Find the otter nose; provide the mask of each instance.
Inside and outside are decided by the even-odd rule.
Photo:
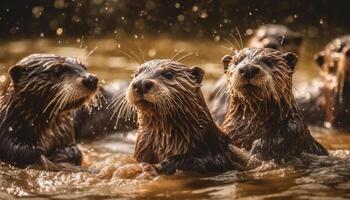
[[[153,88],[154,84],[151,80],[145,79],[147,80],[139,80],[133,84],[133,86],[136,90],[137,93],[141,95],[148,93],[152,88]]]
[[[85,76],[82,82],[85,88],[90,89],[88,90],[93,90],[97,88],[98,80],[98,78],[94,75],[90,74],[86,76]]]
[[[257,75],[260,70],[257,66],[253,65],[246,65],[242,67],[239,70],[239,72],[243,78],[247,80],[251,79],[255,76]]]

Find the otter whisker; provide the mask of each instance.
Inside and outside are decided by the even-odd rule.
[[[52,116],[57,112],[57,108],[61,103],[63,100],[65,96],[66,95],[60,95],[58,99],[57,98],[57,102],[56,100],[53,108],[52,108],[50,113],[48,117],[48,119],[52,119]]]
[[[224,38],[224,39],[227,43],[228,41],[229,46],[230,44],[232,48],[233,46],[233,48],[236,49],[238,48],[229,40],[225,37]]]
[[[51,105],[53,103],[57,100],[58,96],[59,98],[60,96],[63,92],[62,91],[64,90],[60,90],[58,93],[57,92],[53,98],[52,98],[44,109],[43,112],[46,112],[47,110]],[[57,84],[61,86],[63,84]]]
[[[171,58],[171,60],[174,60],[176,57],[177,56],[181,54],[181,53],[185,51],[185,49],[181,49],[181,50],[174,54]]]
[[[190,53],[186,54],[175,61],[178,62],[189,56],[193,54],[191,51]]]
[[[241,49],[244,47],[242,46],[241,46],[237,39],[235,37],[232,33],[229,33],[229,34],[234,40],[238,47]]]
[[[242,38],[240,32],[236,26],[234,26],[236,30],[237,34],[238,33],[241,44],[242,49],[244,46]]]
[[[144,56],[143,51],[140,47],[139,44],[138,46],[136,42],[134,42],[134,43],[138,50],[141,55],[142,59],[142,62],[145,62],[146,60]]]
[[[140,62],[136,59],[134,58],[126,52],[120,49],[119,48],[119,52],[123,54],[123,55],[127,57],[138,64],[141,64],[141,62]]]
[[[97,49],[98,47],[97,46],[95,47],[85,56],[83,60],[86,61],[88,57],[92,55]]]
[[[139,64],[142,63],[142,59],[140,59],[138,55],[133,51],[131,49],[127,48],[128,51],[133,55],[134,55],[134,56],[137,60]]]
[[[224,45],[220,45],[221,47],[226,49],[230,51],[231,53],[234,49],[232,47],[228,47]]]

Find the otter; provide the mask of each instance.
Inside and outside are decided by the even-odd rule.
[[[292,31],[287,27],[283,25],[279,24],[267,24],[259,27],[254,33],[248,43],[248,47],[263,48],[272,48],[280,51],[284,53],[288,52],[299,53],[303,38],[301,34],[297,32]],[[226,86],[227,84],[226,76],[222,75],[215,84],[209,95],[208,100],[209,107],[213,117],[217,124],[221,125],[223,122],[228,109],[229,94],[225,93],[227,90]]]
[[[277,163],[286,163],[302,157],[302,153],[321,155],[328,155],[327,150],[312,137],[306,124],[304,123],[302,115],[292,93],[292,77],[297,61],[297,56],[293,53],[289,52],[283,54],[276,50],[268,48],[246,48],[236,52],[233,56],[228,55],[223,57],[222,62],[224,66],[224,70],[228,80],[228,92],[230,96],[229,110],[222,126],[223,131],[231,137],[234,144],[258,155],[258,157],[264,160],[273,160]]]
[[[300,107],[306,120],[309,125],[329,127],[345,131],[350,131],[350,53],[350,35],[346,35],[335,39],[326,45],[325,49],[315,55],[315,60],[321,71],[321,77],[313,80],[311,86],[300,89],[300,92],[296,94],[296,100]]]
[[[0,160],[19,167],[23,167],[34,164],[44,165],[43,161],[49,161],[54,163],[65,162],[80,166],[82,159],[82,155],[75,142],[73,122],[73,111],[81,107],[85,104],[92,102],[98,90],[98,78],[94,75],[87,72],[85,66],[75,58],[65,57],[48,54],[33,54],[24,58],[9,69],[9,78],[5,87],[1,87],[0,106]]]
[[[83,140],[86,141],[98,139],[107,135],[118,132],[124,131],[128,131],[136,129],[136,113],[132,113],[132,115],[126,118],[124,115],[118,115],[115,113],[119,113],[119,109],[115,110],[111,104],[113,104],[113,99],[117,98],[125,92],[129,85],[128,81],[114,81],[114,82],[104,85],[100,87],[98,95],[99,95],[100,103],[92,106],[88,109],[81,108],[77,110],[74,118],[74,124],[76,139],[79,141]]]
[[[265,48],[270,48],[278,50],[285,53],[288,52],[292,52],[298,55],[303,39],[300,33],[293,31],[286,26],[281,24],[267,24],[259,27],[254,33],[248,43],[248,47]]]
[[[126,93],[126,98],[127,104],[136,110],[138,123],[138,133],[135,147],[134,158],[139,162],[143,162],[154,165],[159,173],[168,174],[172,174],[179,170],[201,172],[220,172],[233,169],[242,169],[239,157],[232,153],[229,147],[230,143],[230,139],[224,134],[220,130],[216,125],[211,116],[201,91],[201,83],[205,72],[199,67],[189,67],[181,63],[170,60],[164,59],[149,61],[141,65],[138,70],[134,73],[133,78]]]

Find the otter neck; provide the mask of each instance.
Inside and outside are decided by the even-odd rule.
[[[216,135],[221,133],[218,127],[217,127],[212,119],[201,92],[199,92],[195,99],[188,99],[182,102],[184,105],[178,107],[170,111],[170,114],[165,115],[157,114],[158,112],[151,113],[143,112],[138,112],[138,120],[139,126],[138,137],[145,138],[149,140],[146,145],[150,145],[154,152],[157,161],[160,161],[171,155],[192,153],[197,154],[204,154],[203,149],[207,151],[218,151],[222,146],[217,144],[219,139],[220,138]],[[214,149],[209,149],[209,146],[216,148]]]
[[[274,134],[279,132],[279,127],[285,127],[285,125],[289,120],[300,117],[298,109],[293,99],[292,105],[288,103],[282,98],[280,102],[272,101],[257,101],[256,103],[250,104],[238,97],[234,96],[231,99],[229,110],[225,118],[225,120],[222,126],[223,127],[223,131],[229,135],[237,145],[245,148],[248,150],[250,149],[254,141],[258,139],[266,139],[273,138],[275,135]]]

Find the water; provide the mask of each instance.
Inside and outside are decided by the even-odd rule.
[[[316,139],[331,150],[332,158],[314,158],[319,162],[317,166],[306,169],[295,169],[291,167],[279,168],[270,163],[266,163],[258,169],[246,172],[240,172],[232,171],[221,174],[210,175],[188,174],[181,173],[174,176],[156,176],[150,172],[143,172],[131,157],[136,133],[115,134],[104,140],[80,144],[80,148],[84,151],[84,168],[72,171],[49,172],[32,169],[18,169],[5,164],[0,164],[0,199],[14,199],[22,196],[28,199],[109,199],[118,198],[127,199],[131,198],[140,199],[162,199],[166,198],[177,199],[231,199],[235,198],[246,199],[346,199],[350,198],[350,134],[316,128],[312,128],[312,132]],[[124,38],[116,39],[110,38],[89,40],[85,39],[81,45],[81,39],[31,39],[0,42],[0,73],[4,75],[8,67],[14,64],[23,57],[31,53],[53,53],[61,55],[79,57],[88,65],[88,70],[97,74],[107,82],[117,79],[128,79],[138,65],[135,61],[128,59],[125,53],[139,60],[146,60],[160,58],[170,58],[183,49],[186,50],[174,58],[178,59],[190,52],[193,54],[181,59],[185,64],[203,67],[206,71],[205,82],[202,89],[206,95],[213,81],[222,75],[222,68],[220,61],[223,55],[230,53],[223,45],[228,46],[226,42],[220,42],[200,40],[180,40],[163,36],[155,38],[150,37],[142,38]],[[294,79],[296,89],[317,75],[317,68],[312,59],[314,53],[322,47],[327,41],[315,41],[311,39],[306,39]],[[0,81],[4,78],[0,75]]]

